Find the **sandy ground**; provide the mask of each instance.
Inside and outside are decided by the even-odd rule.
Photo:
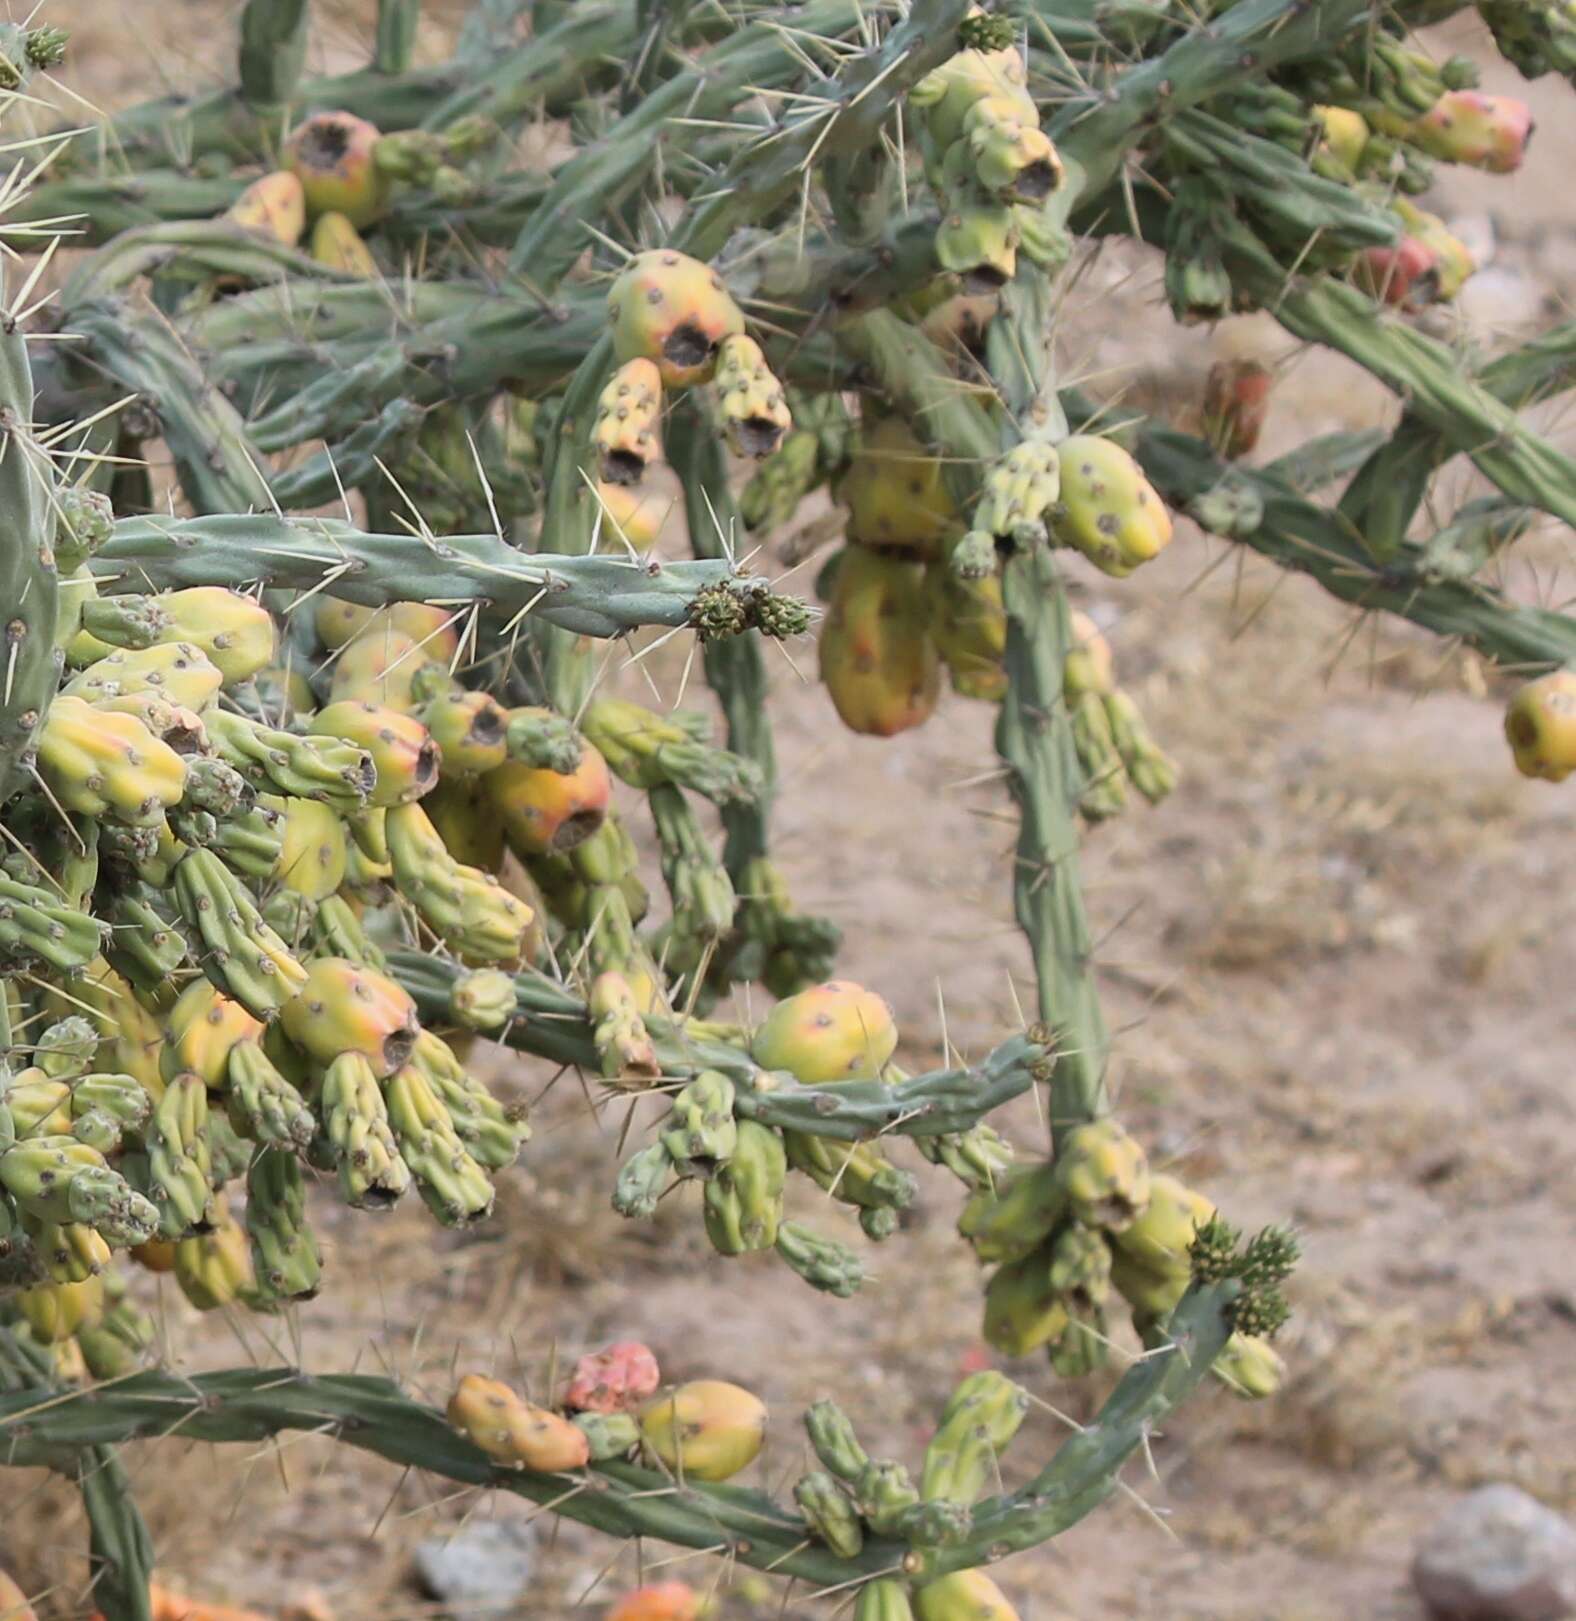
[[[1215,1390],[1197,1400],[1126,1479],[1151,1508],[1124,1497],[1000,1574],[1027,1618],[1250,1621],[1417,1618],[1406,1569],[1417,1533],[1467,1485],[1511,1479],[1558,1508],[1576,1511],[1576,1292],[1570,1275],[1573,1009],[1570,796],[1513,777],[1500,736],[1497,683],[1404,627],[1356,622],[1317,590],[1183,527],[1169,553],[1128,583],[1081,579],[1084,605],[1109,629],[1124,677],[1186,775],[1164,808],[1133,811],[1088,840],[1087,869],[1124,1115],[1153,1151],[1246,1223],[1295,1219],[1308,1247],[1285,1345],[1294,1376],[1282,1399],[1250,1408]],[[616,1333],[648,1338],[670,1375],[728,1374],[765,1394],[777,1415],[761,1478],[791,1480],[802,1454],[794,1415],[818,1394],[837,1393],[876,1438],[916,1457],[930,1415],[977,1344],[979,1273],[952,1233],[960,1196],[939,1172],[858,1300],[829,1304],[772,1263],[710,1258],[693,1203],[670,1200],[655,1225],[631,1228],[606,1207],[621,1120],[595,1119],[567,1080],[542,1105],[536,1142],[502,1187],[499,1219],[464,1237],[439,1233],[418,1209],[375,1220],[319,1205],[332,1288],[288,1321],[201,1319],[169,1288],[157,1302],[171,1363],[184,1369],[299,1357],[308,1369],[387,1368],[441,1402],[456,1368],[489,1367],[542,1388],[550,1362]],[[774,701],[786,786],[776,846],[802,905],[833,912],[848,930],[843,968],[895,1003],[909,1066],[935,1062],[943,1039],[978,1054],[1013,1023],[1027,963],[1007,905],[1009,819],[992,767],[989,711],[952,698],[923,730],[890,743],[853,737],[785,660]],[[459,1495],[311,1438],[276,1447],[138,1447],[129,1454],[167,1573],[205,1595],[269,1607],[316,1586],[342,1621],[427,1613],[409,1578],[412,1543],[476,1516],[524,1517],[520,1501]],[[1086,275],[1062,325],[1066,367],[1100,392],[1186,413],[1214,355],[1253,352],[1284,366],[1266,456],[1332,426],[1390,421],[1395,404],[1338,360],[1302,353],[1263,317],[1183,336],[1160,308],[1156,262],[1108,254]],[[1449,175],[1435,205],[1498,251],[1464,304],[1483,341],[1564,311],[1572,285],[1568,93],[1548,80],[1531,88],[1543,128],[1528,166],[1512,180]],[[106,0],[56,0],[49,17],[78,32],[68,82],[105,106],[212,61],[234,8],[202,0],[128,1],[108,29]],[[81,1532],[69,1490],[30,1474],[7,1481],[0,1552],[65,1613],[81,1604]],[[638,1555],[567,1526],[544,1539],[533,1614],[597,1604],[635,1579]],[[1516,587],[1556,602],[1570,595],[1568,534],[1526,543]],[[1030,1360],[1010,1367],[1037,1393],[1076,1418],[1098,1398]],[[499,1083],[533,1097],[551,1077],[541,1065],[502,1058]],[[1014,1449],[1022,1465],[1054,1445],[1057,1423],[1039,1416]],[[705,1586],[731,1574],[693,1557],[663,1569]],[[1027,1100],[1003,1124],[1027,1147],[1041,1129]],[[783,1599],[743,1581],[726,1602],[737,1612]],[[1444,513],[1472,488],[1454,469],[1439,490]],[[803,1213],[838,1231],[838,1213],[805,1200]],[[664,693],[679,679],[676,659],[653,670]],[[1512,88],[1510,70],[1491,65],[1489,88]]]

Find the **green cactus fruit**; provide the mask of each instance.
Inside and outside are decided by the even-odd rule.
[[[524,1108],[502,1104],[483,1083],[471,1076],[449,1044],[432,1032],[423,1030],[417,1035],[409,1062],[425,1079],[441,1101],[459,1139],[470,1156],[486,1170],[499,1170],[513,1163],[531,1132]]]
[[[462,1144],[448,1108],[420,1065],[410,1062],[384,1083],[388,1120],[400,1152],[415,1179],[422,1200],[444,1226],[461,1227],[474,1224],[491,1213],[496,1193],[484,1169]]]
[[[740,332],[724,338],[719,347],[714,381],[718,397],[719,413],[728,442],[737,454],[759,460],[774,453],[793,423],[782,385],[772,372],[760,345]]]
[[[705,1185],[703,1207],[706,1230],[716,1251],[727,1256],[768,1250],[775,1245],[781,1223],[787,1163],[782,1137],[776,1130],[747,1119],[737,1121],[735,1146],[727,1159]]]
[[[1078,804],[1081,815],[1092,824],[1107,820],[1121,812],[1127,803],[1127,781],[1124,764],[1111,729],[1109,715],[1101,698],[1089,693],[1069,705],[1069,717],[1072,736],[1082,778]]]
[[[723,340],[744,330],[744,317],[719,276],[710,267],[681,253],[660,248],[633,256],[612,284],[608,296],[615,354],[620,363],[642,358],[656,363],[664,385],[674,389],[710,381]]]
[[[959,1223],[959,1232],[972,1243],[980,1262],[1015,1261],[1029,1255],[1051,1234],[1067,1207],[1067,1194],[1055,1166],[1045,1163],[1015,1169],[992,1185],[982,1188],[966,1205]]]
[[[1058,540],[1079,550],[1103,571],[1120,578],[1156,555],[1169,543],[1173,529],[1169,513],[1130,454],[1112,440],[1080,434],[1060,444],[1061,509],[1054,526]]]
[[[972,1508],[966,1503],[940,1498],[913,1504],[897,1517],[894,1528],[895,1534],[915,1547],[946,1547],[955,1546],[967,1540],[973,1528],[974,1518]]]
[[[733,1111],[735,1091],[732,1081],[719,1071],[703,1071],[677,1094],[659,1140],[681,1174],[709,1176],[732,1156],[739,1132]]]
[[[211,849],[191,849],[181,858],[174,871],[174,895],[182,916],[201,948],[198,959],[211,979],[258,1018],[270,1019],[307,985],[307,972],[263,917],[242,883]]]
[[[964,289],[973,294],[999,288],[1014,280],[1021,234],[1015,209],[986,193],[964,186],[951,192],[935,237],[936,262],[943,270],[960,275]]]
[[[1019,1429],[1028,1410],[1028,1396],[1022,1388],[996,1371],[986,1370],[963,1379],[947,1402],[936,1433],[927,1449],[921,1483],[921,1496],[928,1500],[941,1499],[971,1503],[998,1474],[998,1459]]]
[[[386,959],[380,946],[369,938],[353,903],[342,894],[323,897],[312,913],[311,927],[314,944],[323,954],[345,959],[381,972],[386,969]]]
[[[165,1239],[180,1239],[190,1232],[207,1230],[215,1219],[211,1148],[208,1137],[209,1108],[207,1090],[200,1075],[182,1073],[171,1080],[156,1103],[144,1133],[148,1164],[148,1190],[158,1213],[158,1231]]]
[[[327,957],[311,961],[299,994],[283,1008],[280,1018],[285,1035],[306,1055],[320,1064],[328,1064],[342,1054],[355,1054],[367,1060],[375,1079],[392,1074],[409,1060],[418,1032],[415,1004],[399,984],[375,970],[347,960]]]
[[[661,715],[624,699],[598,698],[587,705],[580,722],[586,737],[604,756],[609,767],[624,781],[645,790],[666,784],[687,788],[719,804],[752,803],[759,799],[765,787],[758,766],[752,761],[704,742],[678,717]]]
[[[111,1279],[106,1278],[106,1300],[110,1301],[99,1323],[77,1327],[76,1339],[88,1369],[94,1379],[101,1381],[123,1378],[140,1368],[157,1335],[153,1319],[119,1298],[111,1300],[114,1292]]]
[[[861,1478],[870,1461],[855,1433],[852,1422],[844,1411],[829,1399],[821,1399],[805,1410],[804,1423],[811,1446],[822,1466],[845,1483],[854,1484]]]
[[[940,660],[928,629],[928,608],[920,565],[861,546],[850,546],[842,555],[832,586],[832,597],[819,642],[820,675],[845,726],[863,735],[890,736],[922,724],[933,712],[939,693]]]
[[[266,1304],[312,1299],[318,1291],[321,1278],[321,1257],[315,1238],[306,1223],[305,1185],[299,1160],[290,1151],[266,1146],[255,1155],[247,1172],[247,1197],[245,1220],[258,1296]]]
[[[1013,1167],[1013,1147],[989,1125],[982,1122],[963,1132],[914,1138],[916,1147],[929,1160],[946,1168],[973,1193],[993,1186]]]
[[[877,1079],[895,1051],[898,1033],[890,1007],[881,997],[850,981],[830,981],[801,992],[778,1003],[751,1039],[750,1055],[763,1069],[788,1071],[807,1085]]]
[[[55,550],[57,565],[63,576],[73,574],[111,538],[114,524],[113,504],[105,494],[83,485],[63,485],[54,490],[52,500],[56,519]]]
[[[1027,441],[1016,446],[987,472],[983,494],[974,514],[973,527],[1007,539],[1044,538],[1044,516],[1054,508],[1060,491],[1060,462],[1056,449],[1045,442]]]
[[[1017,203],[1038,204],[1059,189],[1065,177],[1065,169],[1052,142],[1039,125],[1037,110],[1031,113],[1019,95],[988,95],[977,100],[964,116],[962,144],[967,149],[958,166],[964,162],[983,191]]]
[[[854,1485],[854,1498],[862,1517],[878,1536],[893,1536],[902,1518],[920,1502],[920,1495],[906,1468],[897,1462],[878,1460],[868,1464]]]
[[[509,711],[506,726],[506,745],[509,758],[523,765],[564,775],[573,774],[580,765],[585,746],[583,738],[571,721],[548,708],[527,706]]]
[[[485,1032],[500,1029],[515,1016],[517,1009],[517,993],[513,976],[498,970],[472,970],[455,979],[449,992],[449,1012],[454,1021],[465,1029]]]
[[[118,1072],[93,1072],[75,1077],[70,1084],[70,1108],[74,1119],[90,1113],[100,1114],[114,1121],[124,1131],[140,1131],[151,1112],[153,1099],[136,1077]]]
[[[863,1264],[853,1250],[837,1241],[824,1238],[800,1223],[782,1222],[779,1227],[775,1248],[778,1255],[812,1287],[840,1298],[849,1298],[861,1287],[865,1276]]]
[[[455,861],[421,805],[405,802],[388,810],[385,823],[388,850],[396,886],[402,898],[412,905],[433,933],[467,962],[517,962],[525,955],[527,935],[535,919],[532,910],[482,870]]]
[[[641,1442],[641,1426],[634,1415],[626,1412],[606,1413],[581,1411],[570,1415],[570,1421],[586,1435],[591,1462],[604,1462],[627,1458]]]
[[[817,434],[808,430],[795,430],[786,435],[776,450],[761,463],[740,495],[740,515],[751,531],[772,531],[788,523],[817,481],[819,469],[819,446]]]
[[[718,1380],[700,1380],[655,1397],[641,1408],[638,1416],[643,1447],[679,1478],[704,1482],[724,1481],[741,1472],[760,1453],[769,1420],[765,1404],[742,1387]]]
[[[180,756],[133,715],[97,710],[82,698],[63,693],[52,702],[38,737],[38,772],[58,803],[66,810],[135,827],[152,827],[162,822],[166,808],[180,802],[184,786],[185,765]]]
[[[981,17],[960,28],[960,43],[965,47],[923,77],[909,93],[908,104],[922,114],[923,128],[933,151],[945,151],[964,135],[967,116],[979,101],[991,95],[1013,99],[1027,120],[1038,122],[1034,103],[1026,88],[1026,68],[1012,35],[1007,35],[1010,19]]]
[[[657,1203],[673,1179],[675,1168],[665,1146],[659,1141],[639,1151],[626,1161],[616,1180],[612,1200],[614,1209],[628,1218],[649,1219],[655,1212]]]
[[[361,1051],[345,1050],[329,1062],[324,1070],[318,1102],[325,1155],[337,1168],[341,1195],[351,1207],[381,1209],[394,1204],[410,1186],[411,1174],[394,1135],[374,1064]]]
[[[260,787],[282,796],[320,800],[352,810],[363,808],[376,783],[376,769],[370,751],[345,740],[315,735],[308,737],[259,725],[241,714],[216,709],[204,718],[215,753]]]
[[[914,1607],[919,1621],[1019,1621],[1017,1612],[994,1581],[981,1569],[970,1569],[953,1573],[919,1588],[914,1595]]]
[[[93,1228],[80,1223],[61,1223],[45,1221],[38,1224],[32,1235],[33,1252],[51,1282],[58,1284],[81,1283],[102,1273],[110,1263],[111,1251],[103,1237]]]
[[[655,1078],[662,1072],[650,1035],[646,1028],[633,988],[624,976],[615,972],[604,972],[593,981],[587,1000],[588,1010],[594,1022],[593,1038],[604,1078],[638,1084]]]
[[[858,1589],[854,1610],[854,1621],[913,1621],[913,1613],[907,1586],[901,1581],[888,1578],[878,1578],[867,1582]]]
[[[853,1504],[830,1473],[823,1471],[813,1471],[800,1479],[794,1487],[794,1496],[811,1535],[825,1544],[840,1558],[850,1559],[858,1557],[863,1547],[863,1527]]]
[[[88,913],[63,903],[59,891],[17,881],[0,872],[0,963],[11,964],[38,962],[65,974],[81,970],[97,956],[104,939],[102,922]]]
[[[244,1039],[229,1047],[225,1073],[225,1106],[233,1124],[245,1136],[266,1147],[301,1152],[312,1142],[317,1122],[304,1098],[268,1055],[260,1041]]]
[[[1052,1370],[1060,1378],[1083,1379],[1100,1370],[1109,1362],[1111,1345],[1104,1312],[1100,1306],[1074,1306],[1069,1311],[1067,1321],[1060,1334],[1047,1344],[1047,1357]]]
[[[111,648],[141,649],[154,645],[171,629],[170,616],[159,597],[129,593],[112,597],[92,597],[81,602],[78,623],[82,632]]]
[[[870,1142],[847,1143],[797,1131],[787,1131],[783,1136],[788,1162],[840,1201],[865,1208],[901,1210],[911,1206],[919,1187],[912,1175],[895,1167]]]
[[[226,687],[244,682],[272,663],[278,648],[278,630],[272,615],[256,598],[220,587],[202,586],[167,593],[156,599],[171,621],[169,631],[158,638],[161,642],[183,642],[198,647],[219,672]]]

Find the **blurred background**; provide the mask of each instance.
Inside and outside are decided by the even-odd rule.
[[[1121,1102],[1130,1129],[1242,1224],[1294,1219],[1307,1241],[1283,1348],[1293,1374],[1281,1398],[1255,1407],[1212,1388],[1154,1445],[1155,1475],[1128,1474],[1152,1510],[1121,1495],[1052,1547],[1014,1559],[998,1575],[1029,1621],[1139,1617],[1271,1621],[1422,1617],[1407,1578],[1415,1541],[1472,1485],[1508,1480],[1563,1513],[1576,1511],[1576,1280],[1572,1276],[1576,916],[1570,795],[1514,776],[1500,730],[1501,690],[1477,662],[1395,624],[1360,619],[1321,592],[1183,524],[1163,559],[1120,584],[1085,573],[1079,602],[1110,635],[1122,674],[1184,778],[1160,810],[1134,809],[1089,837],[1086,861]],[[648,1340],[669,1377],[728,1376],[762,1393],[775,1413],[760,1480],[781,1485],[802,1469],[801,1406],[835,1392],[873,1437],[911,1454],[959,1373],[993,1360],[1074,1419],[1091,1410],[1116,1371],[1081,1387],[986,1352],[979,1337],[980,1275],[955,1234],[957,1184],[936,1172],[856,1299],[838,1303],[798,1285],[768,1256],[724,1262],[710,1253],[691,1203],[670,1198],[653,1224],[623,1223],[607,1203],[625,1120],[540,1062],[491,1053],[502,1091],[539,1101],[535,1142],[501,1183],[498,1217],[470,1234],[441,1233],[418,1207],[375,1219],[320,1202],[325,1294],[286,1319],[197,1315],[170,1284],[140,1277],[175,1368],[298,1361],[308,1369],[387,1371],[441,1405],[457,1372],[486,1369],[542,1395],[555,1367],[610,1337]],[[308,1436],[250,1449],[159,1444],[126,1452],[169,1581],[203,1598],[340,1620],[600,1609],[641,1577],[680,1576],[736,1615],[794,1613],[793,1594],[698,1557],[617,1547],[509,1497],[460,1493]],[[926,728],[889,742],[846,733],[817,685],[808,642],[779,661],[774,706],[784,778],[776,847],[799,905],[834,915],[848,934],[842,970],[894,1003],[906,1068],[937,1063],[944,1038],[976,1055],[1017,1022],[1028,960],[1009,913],[1009,808],[994,771],[989,708],[950,696]],[[1063,372],[1104,398],[1191,419],[1212,359],[1251,354],[1278,372],[1263,460],[1321,430],[1390,422],[1397,403],[1344,361],[1303,350],[1263,315],[1184,334],[1164,310],[1157,257],[1110,245],[1082,266],[1060,322]],[[1430,199],[1485,266],[1430,328],[1488,350],[1566,316],[1576,270],[1569,164],[1576,105],[1558,80],[1523,85],[1467,18],[1432,35],[1434,49],[1479,57],[1487,89],[1527,96],[1540,124],[1525,168],[1508,178],[1445,170]],[[52,97],[68,119],[231,78],[236,5],[222,0],[51,0],[37,16],[72,32]],[[60,1615],[84,1611],[85,1537],[72,1490],[37,1473],[5,1475],[0,1560]],[[433,1596],[434,1562],[482,1544],[511,1553],[524,1586],[512,1605]],[[1518,545],[1508,586],[1554,604],[1572,596],[1571,536],[1544,532]],[[319,71],[363,61],[371,5],[319,3]],[[439,60],[460,5],[432,0],[417,60]],[[1045,1137],[1027,1098],[999,1123],[1027,1153]],[[677,690],[684,654],[671,645],[645,664],[664,695]],[[1059,1424],[1041,1412],[1018,1449],[1049,1451]],[[1453,467],[1436,518],[1477,492]],[[608,677],[637,699],[650,688],[630,670]],[[793,549],[833,540],[824,516]],[[813,1219],[838,1233],[842,1208],[825,1203]],[[790,581],[806,594],[825,548]]]

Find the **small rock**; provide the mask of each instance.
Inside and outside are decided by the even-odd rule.
[[[442,1601],[464,1601],[472,1605],[507,1606],[523,1597],[534,1575],[535,1537],[531,1525],[493,1521],[464,1526],[450,1535],[427,1539],[417,1545],[414,1556],[419,1583],[432,1598]]]
[[[1556,1621],[1576,1614],[1576,1528],[1518,1488],[1504,1483],[1479,1488],[1454,1504],[1437,1521],[1418,1546],[1412,1569],[1413,1585],[1437,1621]]]

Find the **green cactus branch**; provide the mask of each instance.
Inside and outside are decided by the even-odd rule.
[[[726,865],[736,885],[740,884],[750,861],[767,854],[769,813],[776,780],[775,754],[767,708],[768,678],[759,632],[750,631],[740,636],[707,642],[703,648],[704,672],[724,714],[728,750],[756,762],[766,787],[756,800],[722,806],[721,814],[726,836]],[[729,483],[727,459],[721,440],[704,407],[691,395],[677,402],[666,424],[665,453],[681,484],[690,543],[697,556],[715,560],[733,556],[747,534]]]
[[[240,19],[239,84],[242,97],[251,105],[260,109],[278,106],[293,97],[305,64],[310,10],[309,0],[247,0]]]
[[[1516,603],[1480,581],[1442,576],[1425,544],[1404,542],[1393,556],[1380,560],[1371,555],[1362,536],[1341,513],[1311,501],[1277,464],[1261,469],[1221,462],[1205,441],[1151,422],[1137,427],[1135,453],[1158,490],[1173,506],[1183,508],[1227,477],[1242,482],[1263,501],[1263,515],[1255,530],[1232,538],[1287,569],[1311,576],[1336,598],[1366,611],[1383,611],[1460,642],[1508,669],[1533,674],[1576,661],[1576,617],[1550,609]]]
[[[421,0],[379,0],[376,19],[373,67],[379,73],[390,76],[402,75],[410,71],[421,12]]]
[[[896,1083],[845,1082],[829,1088],[805,1087],[785,1074],[765,1074],[724,1027],[689,1025],[654,1016],[647,1023],[663,1074],[686,1078],[706,1069],[720,1070],[738,1083],[737,1113],[770,1124],[852,1141],[887,1133],[925,1137],[965,1130],[1044,1077],[1048,1048],[1030,1037],[1017,1037],[999,1046],[976,1066],[957,1066],[924,1073]],[[514,975],[517,1013],[497,1038],[509,1046],[561,1063],[597,1070],[600,1058],[593,1037],[595,1021],[573,991],[537,972]],[[447,1021],[453,984],[465,971],[458,965],[424,953],[399,948],[389,953],[390,969],[415,1000],[423,1019],[440,1026]]]
[[[58,607],[57,573],[53,553],[55,519],[52,471],[47,457],[34,444],[29,431],[34,418],[34,398],[25,337],[8,317],[0,325],[0,509],[7,515],[0,537],[0,804],[31,769],[37,734],[58,685],[61,661],[55,645]],[[4,275],[0,272],[0,302],[4,297]]]
[[[1376,553],[1390,558],[1398,552],[1434,474],[1460,450],[1453,437],[1408,409],[1387,442],[1376,451],[1345,492],[1339,507]],[[1576,382],[1576,322],[1565,322],[1484,366],[1476,375],[1477,384],[1499,401],[1519,411],[1567,390]]]
[[[615,637],[642,626],[684,626],[696,595],[707,587],[732,582],[745,597],[765,589],[764,581],[739,578],[726,562],[696,561],[669,564],[604,555],[525,554],[491,535],[424,537],[414,534],[368,534],[341,520],[251,514],[210,516],[181,520],[154,516],[118,520],[111,540],[91,562],[96,575],[132,590],[247,583],[303,591],[325,588],[350,601],[377,606],[391,600],[424,601],[464,608],[476,603],[495,616],[530,615],[580,636]]]
[[[1095,1418],[1066,1441],[1026,1487],[976,1504],[974,1530],[945,1548],[918,1548],[887,1540],[870,1540],[855,1558],[842,1559],[807,1536],[804,1521],[761,1493],[743,1488],[680,1483],[626,1463],[595,1464],[583,1476],[501,1468],[449,1425],[440,1410],[413,1400],[389,1379],[364,1375],[312,1375],[287,1367],[177,1376],[142,1372],[80,1393],[62,1394],[47,1385],[0,1394],[0,1454],[8,1464],[56,1466],[62,1455],[176,1434],[185,1442],[254,1443],[291,1430],[330,1434],[339,1442],[462,1485],[508,1491],[610,1535],[647,1537],[687,1547],[723,1551],[740,1563],[834,1588],[892,1574],[920,1582],[953,1570],[975,1567],[1058,1535],[1083,1518],[1115,1489],[1122,1467],[1193,1391],[1229,1334],[1229,1309],[1237,1284],[1192,1289],[1169,1321],[1169,1342],[1129,1368]],[[133,1609],[103,1605],[110,1621],[146,1621]],[[99,1549],[110,1561],[126,1557],[119,1547]]]

